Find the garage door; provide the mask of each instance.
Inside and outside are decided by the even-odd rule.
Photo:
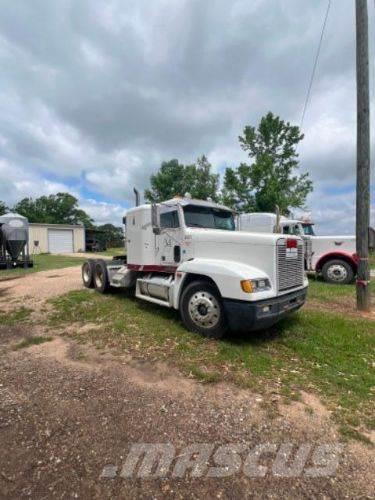
[[[73,230],[49,229],[48,232],[48,244],[49,252],[53,254],[56,253],[73,253]]]

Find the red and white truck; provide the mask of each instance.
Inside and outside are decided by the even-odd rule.
[[[82,267],[83,284],[87,287],[94,287],[103,294],[112,288],[134,288],[136,298],[178,310],[186,329],[219,339],[227,329],[246,331],[262,329],[271,326],[287,314],[300,308],[306,300],[308,283],[304,270],[303,238],[293,235],[267,234],[255,234],[236,231],[235,214],[228,208],[209,201],[194,200],[188,197],[176,198],[158,204],[137,206],[128,211],[124,220],[126,227],[126,257],[110,261],[100,260],[87,260]]]
[[[305,269],[310,272],[314,272],[322,275],[325,281],[331,283],[344,284],[351,283],[356,275],[357,271],[358,259],[356,252],[356,240],[355,236],[316,236],[314,230],[314,223],[308,219],[296,220],[287,218],[282,216],[279,219],[276,214],[270,213],[248,213],[239,215],[238,228],[242,231],[258,233],[273,233],[278,232],[288,235],[296,235],[300,236],[304,239],[305,247]]]

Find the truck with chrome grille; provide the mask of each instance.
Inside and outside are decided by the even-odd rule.
[[[310,219],[305,217],[301,220],[289,219],[283,216],[279,218],[277,214],[269,213],[248,213],[239,215],[237,227],[240,231],[264,233],[278,233],[301,236],[304,241],[304,265],[307,272],[314,273],[321,275],[325,282],[339,284],[347,284],[352,282],[357,274],[358,262],[358,257],[356,253],[356,240],[355,236],[319,236],[315,234],[314,228],[314,224]]]
[[[137,298],[178,310],[183,323],[188,330],[210,337],[219,338],[228,330],[252,331],[269,327],[288,314],[300,308],[305,302],[308,283],[304,273],[303,240],[295,236],[251,233],[236,231],[235,214],[227,207],[208,201],[194,200],[188,196],[150,205],[138,205],[127,212],[124,222],[126,229],[126,257],[110,261],[90,260],[82,265],[83,284],[87,287],[95,287],[101,294],[109,291],[111,287],[133,289]]]

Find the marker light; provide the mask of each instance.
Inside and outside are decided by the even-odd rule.
[[[254,289],[252,282],[249,280],[242,280],[241,282],[241,286],[242,290],[246,293],[251,293],[255,290]]]

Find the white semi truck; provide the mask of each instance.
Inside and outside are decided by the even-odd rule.
[[[314,230],[314,224],[310,219],[294,220],[281,216],[279,219],[276,214],[270,213],[249,213],[240,215],[238,224],[240,231],[262,233],[273,233],[278,232],[288,235],[299,235],[304,239],[305,257],[305,269],[310,272],[315,272],[322,275],[325,281],[332,283],[343,284],[352,283],[357,272],[358,258],[356,252],[356,240],[355,236],[316,236]]]
[[[159,204],[137,206],[127,212],[124,222],[126,226],[126,257],[111,261],[97,260],[87,260],[82,267],[83,284],[87,287],[94,287],[103,294],[111,288],[134,288],[136,298],[179,310],[183,323],[188,330],[200,333],[208,337],[220,338],[227,329],[249,331],[269,327],[287,314],[300,308],[305,303],[308,283],[304,270],[302,238],[293,235],[257,234],[236,231],[234,213],[228,208],[209,201],[194,200],[187,197],[172,199]]]

